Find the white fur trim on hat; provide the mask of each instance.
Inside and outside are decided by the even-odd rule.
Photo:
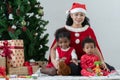
[[[85,14],[86,14],[86,10],[82,8],[77,8],[70,10],[70,13],[82,12]]]

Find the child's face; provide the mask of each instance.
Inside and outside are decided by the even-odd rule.
[[[85,52],[88,54],[93,54],[95,49],[95,47],[93,43],[85,43],[83,50]]]
[[[58,42],[58,46],[62,48],[63,49],[65,49],[69,47],[70,41],[68,38],[64,37],[60,38],[59,38]]]
[[[81,25],[83,22],[85,18],[85,14],[81,12],[75,12],[77,13],[73,13],[72,12],[71,17],[73,20],[73,24]]]

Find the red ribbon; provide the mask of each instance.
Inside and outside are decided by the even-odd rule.
[[[30,63],[26,61],[24,64],[24,66],[26,66],[28,70],[28,74],[31,75],[33,74],[33,70],[31,65],[30,67]]]
[[[6,68],[4,67],[0,67],[0,76],[5,76],[6,74]]]
[[[6,68],[4,67],[0,67],[0,76],[4,77],[6,79],[4,80],[9,80],[9,79],[6,75]]]
[[[7,58],[12,59],[11,54],[12,54],[12,50],[11,52],[10,47],[8,47],[8,41],[4,41],[3,44],[5,46],[1,46],[0,49],[4,49],[3,50],[2,54],[0,54],[2,57],[9,57]]]
[[[3,50],[2,54],[0,54],[2,57],[9,57],[7,58],[12,59],[11,54],[12,54],[12,50],[9,49],[23,49],[23,47],[15,46],[8,46],[8,41],[6,39],[3,43],[3,46],[0,46],[0,49],[4,49]]]

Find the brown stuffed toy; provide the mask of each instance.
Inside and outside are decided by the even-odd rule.
[[[60,61],[58,67],[58,69],[57,74],[60,75],[67,75],[71,74],[71,69],[70,68],[64,61]]]

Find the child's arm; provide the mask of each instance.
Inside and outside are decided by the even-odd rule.
[[[86,69],[89,68],[86,62],[87,58],[86,60],[86,55],[82,55],[80,61],[81,67],[82,69]]]
[[[90,72],[94,72],[91,68],[87,68],[87,71]]]
[[[74,63],[74,64],[78,65],[78,60],[77,59],[73,59],[70,61]]]
[[[74,48],[71,54],[72,58],[71,62],[76,63],[74,64],[78,65],[78,61],[77,56],[75,52],[75,50]]]

